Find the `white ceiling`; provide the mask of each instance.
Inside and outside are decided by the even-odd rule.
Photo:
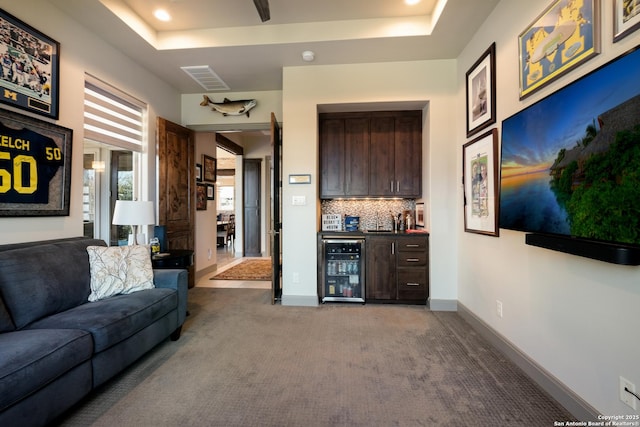
[[[182,93],[200,93],[207,92],[179,67],[208,65],[228,85],[231,92],[282,90],[282,67],[456,58],[500,0],[422,0],[418,5],[408,6],[401,0],[269,0],[271,20],[262,24],[252,0],[48,0],[96,34]],[[170,23],[163,23],[152,17],[151,6],[163,6],[175,17]],[[315,51],[314,62],[304,62],[300,54],[305,50]]]

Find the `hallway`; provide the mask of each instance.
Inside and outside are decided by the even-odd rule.
[[[209,275],[202,278],[196,283],[196,287],[221,288],[232,288],[255,289],[271,289],[271,281],[266,281],[220,280],[211,280],[210,278],[221,272],[226,270],[240,263],[244,260],[249,258],[244,258],[240,256],[235,256],[232,248],[226,246],[217,248],[217,270]]]

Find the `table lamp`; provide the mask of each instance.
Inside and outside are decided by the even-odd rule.
[[[132,227],[133,237],[132,245],[137,245],[137,229],[138,225],[147,225],[155,223],[155,215],[152,201],[140,201],[116,200],[112,223],[115,225],[128,225]]]

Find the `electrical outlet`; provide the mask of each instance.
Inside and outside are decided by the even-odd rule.
[[[298,272],[294,272],[293,274],[292,272],[292,282],[295,283],[299,283],[300,281],[300,277]]]
[[[501,318],[503,317],[503,305],[501,301],[500,300],[496,300],[496,313],[500,319]]]
[[[635,385],[628,380],[621,376],[619,378],[619,386],[620,400],[634,410],[636,410],[636,403],[637,397],[633,394],[636,390]]]

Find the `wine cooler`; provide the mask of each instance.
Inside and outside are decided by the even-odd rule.
[[[331,301],[352,302],[365,302],[365,263],[365,243],[364,239],[327,238],[322,239],[322,250],[321,299],[322,303]]]

